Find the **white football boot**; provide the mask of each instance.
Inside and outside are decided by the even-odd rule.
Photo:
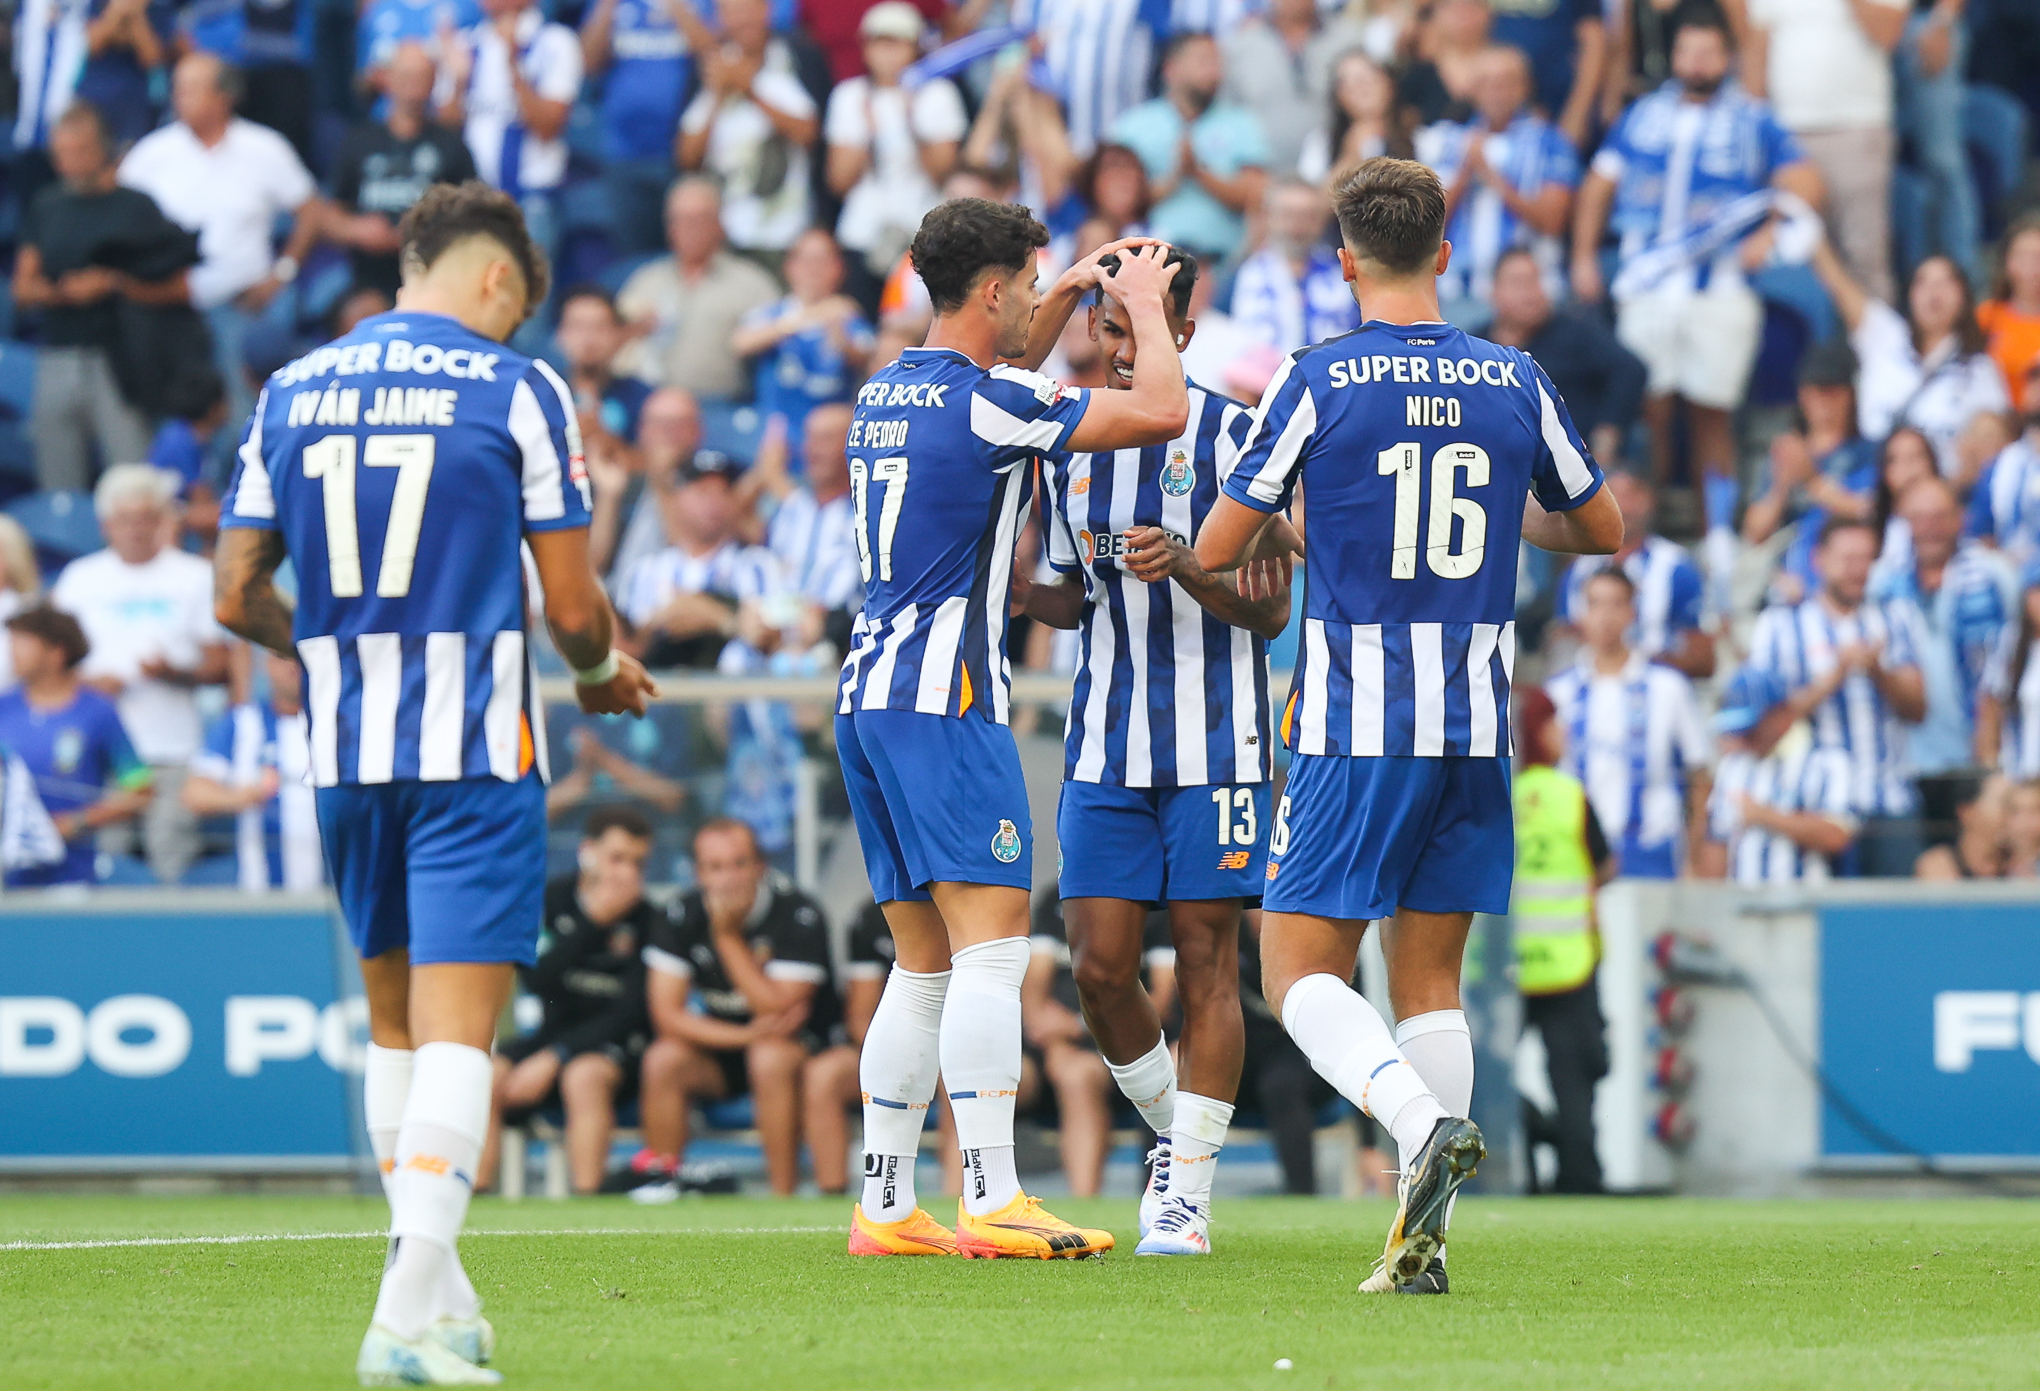
[[[462,1320],[442,1315],[426,1334],[466,1361],[477,1366],[484,1366],[492,1360],[496,1339],[492,1324],[478,1313],[474,1318]]]
[[[502,1382],[501,1374],[477,1366],[452,1351],[431,1332],[415,1340],[405,1340],[380,1324],[372,1324],[363,1342],[357,1361],[357,1376],[362,1386],[453,1385],[496,1385]]]
[[[1144,1239],[1158,1217],[1167,1192],[1171,1157],[1171,1142],[1168,1136],[1157,1136],[1155,1147],[1148,1152],[1147,1160],[1150,1167],[1150,1177],[1141,1199],[1139,1209],[1139,1230]]]
[[[1154,1222],[1141,1238],[1134,1254],[1141,1256],[1209,1255],[1210,1251],[1208,1232],[1209,1213],[1181,1197],[1171,1195],[1164,1198]]]

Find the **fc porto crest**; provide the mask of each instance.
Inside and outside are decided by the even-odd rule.
[[[1190,493],[1195,485],[1194,469],[1189,450],[1177,445],[1171,449],[1160,475],[1160,486],[1165,493],[1172,497],[1181,497]]]
[[[1015,825],[1011,820],[1001,819],[991,843],[991,851],[995,859],[1004,864],[1012,864],[1019,858],[1022,848],[1022,842]]]

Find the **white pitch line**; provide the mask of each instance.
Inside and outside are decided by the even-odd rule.
[[[387,1231],[244,1234],[43,1242],[20,1241],[0,1243],[0,1252],[86,1250],[201,1245],[237,1245],[267,1242],[293,1242],[339,1240],[387,1240]],[[838,1227],[800,1227],[560,1229],[503,1230],[471,1229],[462,1234],[469,1237],[665,1236],[698,1234],[709,1235],[762,1235],[832,1233],[842,1230]]]

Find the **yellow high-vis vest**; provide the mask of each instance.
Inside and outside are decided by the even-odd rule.
[[[1595,873],[1586,838],[1586,795],[1579,780],[1548,766],[1530,766],[1517,773],[1513,786],[1516,847],[1516,864],[1511,906],[1520,992],[1527,995],[1554,994],[1578,988],[1591,980],[1599,952],[1591,915]]]

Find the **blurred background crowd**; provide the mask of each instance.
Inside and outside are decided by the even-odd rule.
[[[1519,757],[1579,776],[1620,873],[1788,883],[1837,875],[2014,876],[2040,864],[2040,263],[2030,128],[2040,109],[2040,8],[2021,0],[447,0],[15,0],[12,157],[0,195],[0,238],[14,258],[0,301],[0,746],[41,806],[8,796],[0,848],[11,886],[95,882],[314,887],[321,881],[294,667],[252,655],[212,623],[208,555],[235,449],[265,375],[393,302],[398,218],[433,182],[480,177],[513,192],[555,263],[555,292],[517,341],[556,362],[575,390],[595,498],[593,548],[636,649],[653,667],[745,682],[725,701],[664,703],[643,723],[553,714],[555,862],[565,884],[627,840],[639,881],[708,885],[695,836],[742,828],[734,856],[788,891],[802,809],[840,821],[821,703],[780,699],[762,678],[832,676],[862,598],[843,445],[856,385],[926,333],[930,307],[903,253],[923,213],[948,196],[1024,202],[1052,229],[1044,277],[1116,236],[1152,233],[1199,257],[1191,377],[1251,405],[1288,351],[1356,327],[1326,190],[1357,159],[1390,153],[1430,163],[1447,186],[1453,259],[1440,296],[1453,323],[1535,356],[1608,469],[1630,529],[1620,555],[1566,566],[1526,549],[1518,592]],[[1045,371],[1103,387],[1108,367],[1079,314]],[[1015,669],[1068,670],[1076,644],[1017,620]],[[1072,1034],[1046,986],[1034,1004],[1042,1045]],[[723,931],[764,930],[758,879]],[[730,985],[737,1030],[766,1007]],[[1051,733],[1062,712],[1050,702],[1016,716]]]

